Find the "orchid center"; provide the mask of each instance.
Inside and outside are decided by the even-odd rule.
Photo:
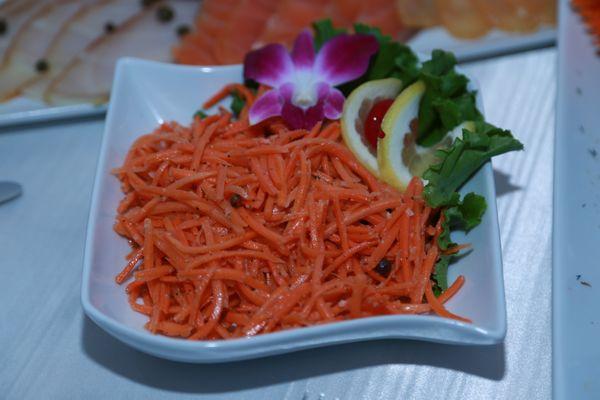
[[[303,87],[299,88],[295,91],[292,99],[292,103],[297,106],[303,109],[309,108],[313,106],[317,103],[317,97],[315,88],[312,86],[310,87]]]
[[[297,106],[305,110],[317,104],[319,95],[318,97],[317,85],[312,78],[312,74],[304,72],[297,73],[294,85],[294,91],[292,97],[292,103]]]

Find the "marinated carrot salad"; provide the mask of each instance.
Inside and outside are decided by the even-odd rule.
[[[486,207],[485,198],[473,193],[461,197],[456,191],[492,156],[523,147],[510,133],[485,123],[474,105],[475,94],[467,89],[468,80],[454,69],[455,60],[451,54],[437,51],[423,63],[406,47],[381,34],[378,30],[358,24],[351,33],[334,28],[329,21],[321,21],[299,35],[290,53],[283,45],[271,44],[247,54],[244,64],[244,83],[230,83],[204,105],[189,126],[170,121],[134,141],[121,167],[114,170],[125,195],[118,207],[114,230],[130,242],[132,249],[123,270],[116,277],[116,283],[125,285],[131,308],[149,317],[145,328],[154,333],[197,340],[229,339],[370,316],[431,313],[469,323],[468,316],[454,315],[444,306],[466,283],[461,275],[449,285],[446,276],[450,260],[466,246],[451,243],[451,229],[469,230],[479,223]],[[218,106],[228,99],[232,99],[230,108]]]

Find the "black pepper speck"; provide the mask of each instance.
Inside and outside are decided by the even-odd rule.
[[[113,23],[109,21],[104,25],[104,29],[105,33],[110,34],[114,32],[116,28],[114,24]]]
[[[174,12],[172,8],[168,6],[164,5],[166,6],[161,6],[157,9],[156,14],[157,18],[160,22],[167,23],[173,20],[174,16]]]
[[[186,36],[186,35],[190,33],[190,27],[187,25],[179,25],[176,30],[176,34],[180,37]]]
[[[49,67],[49,65],[47,61],[43,59],[41,59],[37,61],[35,65],[35,70],[39,73],[44,73],[48,71]]]
[[[380,260],[379,262],[374,269],[374,271],[383,277],[387,278],[389,275],[391,271],[392,264],[390,260],[384,258],[384,259]]]
[[[243,198],[239,195],[238,194],[234,194],[230,197],[229,201],[232,207],[237,208],[241,207],[243,202]]]
[[[147,7],[151,6],[159,1],[160,0],[142,0],[141,3],[142,7]]]

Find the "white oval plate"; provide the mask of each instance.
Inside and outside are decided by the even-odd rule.
[[[447,304],[450,311],[472,319],[472,325],[431,315],[405,315],[372,317],[224,341],[190,341],[151,334],[143,328],[147,317],[132,310],[127,301],[124,287],[115,284],[114,278],[124,265],[124,256],[130,251],[127,242],[112,230],[117,206],[122,196],[118,180],[109,173],[111,169],[121,165],[131,144],[138,136],[150,132],[161,122],[174,120],[187,125],[203,102],[228,83],[240,81],[242,76],[242,66],[210,67],[188,67],[125,58],[118,63],[95,180],[87,232],[82,285],[82,303],[86,314],[102,328],[118,339],[142,351],[172,360],[204,363],[232,361],[283,353],[321,346],[382,338],[400,338],[469,345],[495,344],[503,340],[506,330],[506,316],[500,244],[492,168],[489,162],[463,187],[463,192],[475,191],[487,197],[488,209],[481,224],[467,235],[455,234],[454,240],[472,243],[473,251],[451,266],[449,276],[450,283],[459,275],[466,276],[466,283],[459,293]]]

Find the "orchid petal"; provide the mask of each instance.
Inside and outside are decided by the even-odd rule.
[[[313,66],[315,58],[315,52],[313,39],[311,34],[309,30],[305,29],[300,34],[295,40],[291,55],[295,68],[310,68]]]
[[[279,88],[279,92],[284,101],[291,101],[292,98],[295,90],[295,84],[291,82],[289,82],[284,84]]]
[[[308,130],[314,127],[316,124],[324,119],[324,110],[323,101],[322,101],[304,111],[304,121],[303,128]]]
[[[321,101],[315,105],[305,110],[296,106],[290,101],[285,101],[283,105],[281,114],[288,127],[292,129],[311,129],[313,126],[324,118],[323,109],[323,102]]]
[[[335,88],[331,88],[324,102],[324,116],[331,120],[339,119],[342,113],[345,99],[341,91]]]
[[[294,66],[291,58],[288,52],[284,46],[280,44],[271,44],[259,49],[251,52],[246,55],[244,62],[244,79],[252,79],[260,83],[274,87],[278,87],[283,83],[289,80],[294,71]]]
[[[283,98],[282,97],[278,90],[270,90],[257,99],[250,108],[249,115],[250,124],[253,125],[272,117],[281,115],[282,111]]]
[[[361,34],[353,35],[339,35],[326,42],[320,50],[316,58],[314,66],[314,72],[333,87],[360,77],[368,68],[371,56],[377,52],[379,46],[375,37],[371,35]]]

